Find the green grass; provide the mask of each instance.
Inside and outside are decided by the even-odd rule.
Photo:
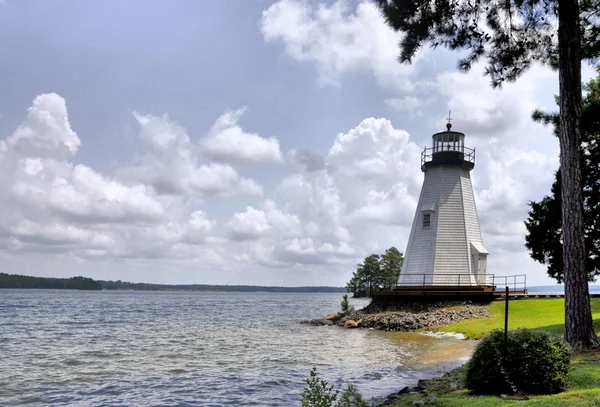
[[[429,393],[437,397],[436,405],[449,407],[460,406],[472,407],[517,406],[522,407],[537,406],[552,407],[591,406],[600,407],[600,350],[576,353],[572,361],[568,389],[563,393],[547,396],[533,396],[526,400],[510,400],[494,396],[471,396],[466,389],[450,391],[450,382],[463,383],[466,366],[459,369],[447,376],[434,380],[428,388]],[[509,306],[509,330],[524,328],[553,332],[559,334],[564,333],[564,299],[527,299],[510,301]],[[504,325],[504,302],[497,301],[490,305],[491,316],[487,318],[471,319],[450,325],[434,328],[441,331],[462,333],[471,338],[481,338],[495,329],[502,329]],[[600,298],[593,298],[591,303],[595,329],[600,332]],[[428,397],[421,395],[412,395],[404,397],[392,406],[396,407],[411,406],[413,401],[418,399],[426,401]]]
[[[564,330],[564,299],[524,299],[509,301],[509,330],[527,328],[537,330],[542,330],[562,334]],[[454,324],[438,327],[434,329],[445,332],[456,332],[465,334],[469,338],[478,339],[488,334],[495,329],[504,329],[504,312],[505,302],[497,301],[490,305],[491,316],[487,318],[465,320]],[[600,298],[593,298],[591,303],[595,328],[597,332],[600,331]]]
[[[430,394],[437,396],[436,406],[456,407],[461,406],[472,407],[517,406],[521,407],[540,406],[548,407],[591,406],[600,407],[600,350],[581,353],[575,355],[569,377],[569,388],[564,392],[559,394],[546,396],[533,396],[527,400],[507,400],[494,396],[470,396],[467,390],[450,391],[449,384],[452,380],[459,380],[464,376],[464,371],[459,371],[456,377],[448,377],[440,379],[437,383],[432,384]],[[427,396],[417,395],[402,397],[393,407],[411,406],[413,400],[427,400]]]

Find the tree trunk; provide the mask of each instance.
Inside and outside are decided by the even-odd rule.
[[[593,327],[589,292],[583,221],[582,179],[580,157],[581,140],[580,127],[582,97],[581,88],[581,70],[579,6],[578,0],[558,0],[559,26],[559,71],[560,93],[560,160],[562,180],[561,186],[563,237],[563,255],[565,294],[565,339],[575,349],[593,348],[598,342]]]

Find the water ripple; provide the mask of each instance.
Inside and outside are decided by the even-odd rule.
[[[389,334],[364,330],[345,330],[335,327],[315,327],[297,324],[301,320],[322,316],[339,308],[340,294],[144,292],[110,291],[93,292],[46,290],[1,290],[0,299],[0,405],[105,406],[296,406],[311,366],[317,366],[322,377],[339,387],[353,382],[368,396],[382,396],[431,373],[433,369],[443,367],[443,363],[419,365],[419,356],[430,352],[439,353],[444,344],[452,344],[454,352],[469,352],[468,348],[452,337],[438,338],[406,334]]]

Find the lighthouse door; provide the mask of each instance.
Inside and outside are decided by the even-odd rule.
[[[478,275],[477,279],[479,285],[487,285],[487,254],[479,253],[478,256],[477,267],[478,265],[477,271],[477,275]]]

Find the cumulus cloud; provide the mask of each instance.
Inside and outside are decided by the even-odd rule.
[[[305,149],[291,150],[285,155],[289,170],[265,200],[261,186],[240,174],[236,166],[259,162],[275,164],[283,160],[278,144],[244,131],[237,124],[242,111],[226,112],[206,134],[193,143],[186,129],[164,116],[136,114],[141,148],[131,163],[117,168],[113,174],[105,174],[73,161],[81,142],[70,126],[64,100],[57,95],[42,95],[34,101],[23,123],[0,144],[0,184],[7,193],[0,200],[4,215],[0,222],[0,252],[66,254],[85,262],[120,261],[140,265],[152,260],[164,266],[201,263],[206,268],[234,270],[300,270],[318,281],[322,273],[350,274],[357,262],[367,255],[395,246],[404,252],[423,178],[420,168],[420,148],[406,131],[384,118],[367,117],[352,128],[332,136],[329,151],[324,156]],[[477,164],[472,176],[486,247],[491,251],[490,266],[498,274],[512,272],[501,259],[494,263],[494,256],[513,254],[523,261],[523,220],[527,212],[526,202],[546,194],[557,165],[557,155],[498,142],[509,132],[527,127],[526,121],[513,121],[513,126],[493,137],[474,137],[478,144]],[[260,198],[221,216],[219,223],[203,205],[217,195],[229,197],[238,193]],[[219,147],[231,130],[233,139],[256,147],[252,155],[243,155],[244,146],[238,151]],[[470,105],[474,117],[485,119],[486,104]],[[508,109],[508,102],[500,98],[496,108]]]
[[[410,117],[417,116],[422,116],[423,114],[421,109],[425,103],[421,98],[413,96],[406,96],[399,98],[393,98],[385,99],[384,103],[389,107],[394,110]]]
[[[503,142],[512,144],[516,140],[525,138],[523,131],[531,138],[531,133],[540,133],[540,127],[532,122],[531,113],[537,108],[541,107],[534,102],[536,92],[545,87],[552,88],[556,79],[554,73],[548,69],[535,66],[516,83],[510,83],[504,84],[501,90],[491,88],[488,76],[483,76],[484,64],[476,64],[469,74],[455,71],[439,73],[435,80],[434,89],[446,103],[447,109],[452,111],[452,116],[458,128],[471,137],[496,138],[502,137]]]
[[[146,115],[135,113],[134,116],[140,127],[140,138],[144,144],[134,164],[119,169],[118,173],[122,178],[139,182],[152,186],[157,193],[169,195],[185,195],[189,194],[210,195],[222,195],[245,194],[260,196],[264,193],[262,187],[252,179],[240,176],[237,170],[232,165],[222,162],[215,162],[205,159],[202,148],[206,148],[208,154],[224,153],[229,152],[229,158],[240,159],[245,158],[239,153],[251,145],[258,146],[254,151],[253,157],[257,161],[274,158],[268,154],[275,154],[271,144],[276,144],[276,152],[279,152],[278,141],[266,140],[254,135],[245,134],[234,122],[228,114],[220,117],[206,139],[201,141],[198,145],[192,142],[185,128],[171,121],[166,115],[160,116]],[[234,145],[227,150],[226,144],[229,138]]]
[[[280,150],[279,141],[273,137],[267,139],[251,133],[246,132],[237,124],[241,117],[247,110],[246,107],[235,111],[229,111],[220,116],[210,130],[207,136],[200,141],[200,145],[203,151],[217,159],[236,164],[241,163],[274,162],[278,162],[282,161],[282,154]]]
[[[169,256],[187,246],[187,256],[193,255],[192,246],[207,240],[215,224],[203,211],[187,208],[184,202],[175,203],[157,196],[152,186],[139,182],[123,182],[116,178],[99,172],[83,164],[74,164],[72,160],[82,143],[70,124],[65,100],[57,94],[43,94],[34,99],[25,119],[12,134],[0,142],[0,186],[4,192],[0,201],[3,216],[0,222],[0,246],[11,252],[44,252],[65,253],[82,258],[93,257],[109,258],[128,257]],[[180,127],[169,125],[162,120],[153,124],[163,125],[163,131],[152,131],[142,127],[140,137],[147,140],[148,149],[155,151],[184,152],[187,136]],[[168,158],[165,154],[163,165],[169,160],[177,161],[175,154]],[[247,182],[236,175],[229,177],[239,183]],[[245,187],[258,189],[250,183]]]
[[[341,76],[348,72],[362,72],[373,75],[380,85],[404,90],[412,89],[413,83],[410,77],[416,68],[412,65],[401,65],[397,63],[398,45],[401,37],[388,27],[374,4],[365,1],[358,4],[355,9],[350,9],[345,1],[337,1],[330,5],[312,3],[299,0],[279,0],[263,12],[260,27],[265,41],[282,44],[287,55],[298,61],[315,63],[320,83],[339,85]],[[420,52],[415,58],[415,62],[422,56]]]
[[[398,235],[407,234],[406,228],[410,225],[416,203],[415,196],[420,190],[419,148],[411,141],[407,131],[396,129],[388,119],[367,118],[348,132],[337,134],[326,157],[321,157],[309,151],[292,151],[288,155],[296,171],[283,179],[277,187],[272,201],[267,200],[261,209],[250,207],[244,212],[235,214],[227,224],[231,240],[244,241],[247,259],[254,259],[262,264],[278,267],[296,265],[312,266],[323,265],[350,265],[374,248],[378,249],[393,240],[380,241],[374,247],[371,243],[374,236]]]
[[[76,153],[81,143],[76,133],[71,129],[68,119],[66,104],[63,98],[54,93],[37,96],[33,101],[32,106],[28,108],[27,119],[16,129],[14,133],[5,140],[0,142],[0,152],[11,150],[27,157],[33,157],[63,159],[71,157]]]

